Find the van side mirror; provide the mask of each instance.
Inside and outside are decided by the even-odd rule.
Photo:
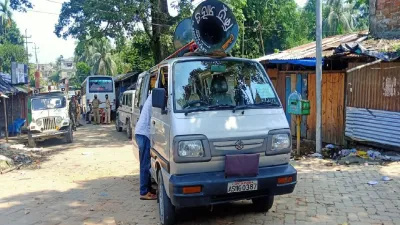
[[[152,91],[152,106],[156,108],[160,108],[161,110],[161,114],[165,114],[167,113],[165,109],[166,107],[166,100],[165,96],[166,92],[164,88],[154,88]]]

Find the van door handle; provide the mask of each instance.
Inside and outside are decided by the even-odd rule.
[[[152,121],[152,122],[154,126],[156,122],[154,121]]]

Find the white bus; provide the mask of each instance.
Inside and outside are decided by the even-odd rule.
[[[116,109],[115,83],[113,77],[109,76],[101,75],[93,75],[87,77],[81,86],[81,102],[84,113],[89,112],[89,106],[94,98],[95,93],[98,99],[103,103],[100,104],[100,108],[105,108],[105,95],[107,94],[111,102],[111,106],[112,114],[114,114]]]

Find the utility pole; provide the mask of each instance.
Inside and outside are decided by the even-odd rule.
[[[316,152],[321,154],[322,144],[322,136],[321,138],[322,130],[322,4],[321,0],[316,0]]]
[[[35,52],[35,59],[37,68],[38,70],[38,63],[37,50],[40,48],[36,46],[36,43],[34,43],[34,46],[36,47],[33,48]]]
[[[32,38],[32,36],[28,36],[27,31],[27,29],[25,29],[25,35],[21,37],[25,38],[26,53],[27,54],[28,62],[29,64],[29,54],[28,47],[28,43],[32,43],[33,42],[28,42],[28,39]]]

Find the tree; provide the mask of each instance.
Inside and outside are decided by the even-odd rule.
[[[5,43],[5,44],[0,45],[0,60],[1,64],[0,66],[3,72],[12,74],[11,73],[11,62],[14,62],[27,63],[27,59],[25,50],[23,46],[19,45],[14,45],[9,43]]]
[[[7,32],[4,33],[0,35],[0,44],[9,43],[16,45],[23,45],[23,39],[21,35],[20,31],[14,21],[11,21],[11,25],[7,28]]]
[[[7,27],[11,25],[12,17],[12,12],[10,8],[9,7],[9,0],[4,0],[4,2],[0,2],[0,16],[1,14],[2,21],[0,21],[5,26],[3,27]]]
[[[76,67],[77,69],[75,76],[72,77],[69,81],[71,86],[78,87],[83,83],[83,82],[90,74],[91,69],[89,65],[88,65],[84,62],[78,62]]]
[[[98,39],[90,39],[86,41],[82,41],[82,43],[78,43],[77,47],[75,50],[75,56],[76,62],[84,62],[88,64],[91,68],[92,74],[99,74],[108,75],[112,76],[116,74],[116,65],[114,60],[112,56],[112,47],[109,40],[106,38],[102,38]]]
[[[277,49],[287,49],[304,43],[308,41],[306,33],[302,27],[302,22],[301,13],[297,8],[297,6],[294,0],[279,0],[281,1],[271,0],[262,1],[254,0],[247,0],[247,5],[243,8],[245,31],[245,35],[244,52],[246,57],[251,58],[256,58],[263,54],[263,52],[272,53]],[[236,46],[240,47],[244,43],[237,43]],[[262,43],[264,43],[264,51],[262,48]]]
[[[30,1],[31,0],[10,0],[10,7],[14,10],[22,12],[26,12],[26,9],[32,9],[33,7],[33,6]]]
[[[154,61],[159,62],[166,56],[168,52],[162,42],[162,38],[164,34],[168,33],[168,27],[176,22],[168,14],[167,0],[151,0],[149,1],[133,0],[127,4],[126,0],[116,0],[112,1],[102,0],[72,0],[63,4],[58,23],[55,27],[55,34],[59,37],[67,38],[69,35],[79,40],[96,39],[106,37],[117,38],[126,34],[131,35],[137,31],[137,27],[140,23],[150,40]]]

